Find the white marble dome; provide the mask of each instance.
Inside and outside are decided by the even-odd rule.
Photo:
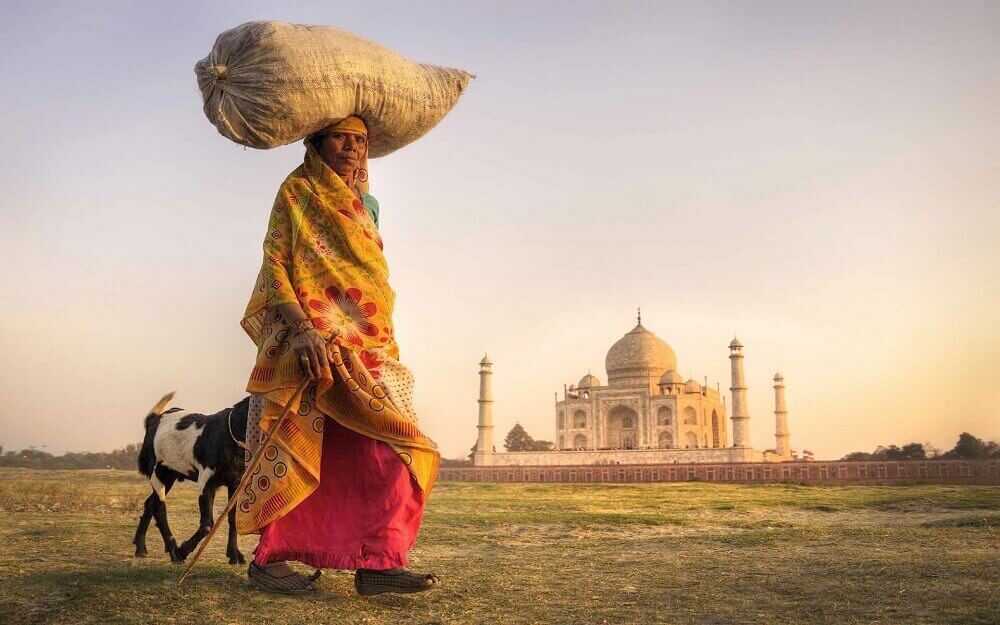
[[[683,377],[679,373],[674,370],[668,370],[660,377],[659,384],[662,385],[672,385],[670,384],[680,385],[684,383]]]
[[[578,388],[581,389],[585,389],[597,387],[602,386],[598,378],[589,373],[579,381]]]
[[[641,378],[656,380],[664,371],[677,369],[677,363],[675,353],[667,343],[645,328],[640,323],[631,331],[618,340],[609,350],[606,357],[606,369],[610,385],[634,384]]]

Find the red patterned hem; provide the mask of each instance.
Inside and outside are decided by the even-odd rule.
[[[378,570],[383,570],[406,566],[408,562],[406,552],[394,553],[390,552],[361,554],[326,553],[272,550],[258,547],[254,551],[254,561],[261,565],[283,561],[296,561],[311,567],[321,569],[355,570],[360,568]]]

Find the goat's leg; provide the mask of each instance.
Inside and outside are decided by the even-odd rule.
[[[151,493],[144,503],[143,511],[139,519],[138,526],[133,541],[132,541],[135,546],[135,557],[145,557],[148,552],[145,539],[149,524],[152,519],[159,500],[156,493]]]
[[[178,552],[182,560],[186,558],[197,546],[200,541],[210,532],[214,524],[213,513],[213,506],[216,487],[205,487],[198,498],[200,517],[199,527],[193,535],[180,546]]]
[[[235,506],[230,510],[227,517],[228,523],[228,532],[227,555],[229,564],[245,564],[246,562],[243,554],[239,551],[236,526],[236,509]],[[236,492],[236,487],[231,485],[226,488],[230,500]]]
[[[154,473],[152,481],[156,498],[153,510],[153,517],[163,539],[165,550],[169,555],[172,562],[177,563],[182,561],[178,554],[178,547],[168,524],[165,498],[175,481],[176,477],[158,468]]]

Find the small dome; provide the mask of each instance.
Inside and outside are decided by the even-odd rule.
[[[589,373],[579,380],[578,389],[584,389],[602,386],[598,378]]]
[[[489,360],[487,355],[484,354],[484,356],[482,360],[481,360],[479,364],[482,365],[492,365],[493,363]]]
[[[742,343],[737,339],[739,338],[734,337],[734,338],[729,345],[730,349],[742,348],[743,347]]]
[[[773,379],[777,382],[783,381],[783,377],[779,370],[775,375]]]
[[[570,386],[568,388],[569,391],[575,391],[577,388],[575,384],[570,384]]]
[[[660,377],[659,384],[662,385],[666,385],[675,384],[679,385],[684,383],[682,376],[674,370],[668,370]]]
[[[688,391],[696,392],[700,392],[702,387],[699,383],[693,379],[689,379],[685,382],[685,386]]]

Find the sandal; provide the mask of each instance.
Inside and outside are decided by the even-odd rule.
[[[307,576],[293,571],[290,575],[277,576],[270,573],[263,567],[251,561],[248,570],[249,587],[269,593],[291,595],[302,595],[316,590],[314,583],[322,575],[322,571],[318,569],[311,575]]]
[[[440,580],[434,573],[422,574],[415,574],[404,569],[397,572],[390,572],[367,569],[358,569],[355,574],[355,587],[359,595],[368,596],[386,593],[416,593],[434,589],[442,585]]]

